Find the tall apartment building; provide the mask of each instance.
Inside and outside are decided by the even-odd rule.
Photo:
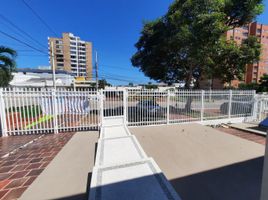
[[[63,33],[62,38],[51,38],[53,37],[48,38],[49,42],[49,49],[50,61],[51,67],[54,59],[54,64],[57,69],[62,69],[74,73],[76,77],[82,77],[88,80],[92,80],[92,43],[81,40],[79,37],[75,36],[71,33]],[[52,47],[53,45],[54,57],[52,54]]]
[[[239,45],[244,40],[250,35],[253,35],[258,37],[260,42],[262,46],[262,49],[260,61],[252,64],[248,64],[246,68],[246,71],[244,77],[244,82],[246,83],[259,82],[261,77],[264,75],[262,74],[268,74],[268,25],[258,24],[257,22],[253,22],[255,23],[252,23],[247,26],[236,28],[227,32],[227,39],[234,39]],[[239,83],[239,81],[235,80],[233,81],[232,82],[232,86],[237,87]]]

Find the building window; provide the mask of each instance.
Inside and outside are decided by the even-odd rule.
[[[62,46],[60,45],[56,45],[56,48],[61,49],[62,49]]]
[[[247,30],[249,29],[249,26],[243,26],[242,29]]]
[[[60,40],[56,40],[56,44],[62,44],[64,43]]]
[[[243,32],[243,36],[247,37],[248,36],[248,32]]]

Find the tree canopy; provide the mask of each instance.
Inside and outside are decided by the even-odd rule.
[[[13,50],[9,48],[2,46],[0,46],[0,87],[4,87],[8,86],[9,82],[11,81],[13,77],[12,76],[12,72],[15,70],[16,66],[15,60],[16,54],[17,53]]]
[[[234,41],[227,41],[225,35],[228,30],[245,25],[251,22],[262,12],[263,8],[262,0],[176,0],[169,8],[167,13],[162,17],[145,23],[139,39],[136,44],[137,52],[133,55],[131,59],[133,66],[137,67],[147,76],[157,81],[162,81],[166,83],[171,83],[184,80],[188,88],[194,78],[197,86],[201,77],[208,78],[220,78],[224,81],[230,81],[236,78],[240,78],[244,71],[246,64],[254,62],[258,60],[260,55],[260,45],[255,37],[250,37],[241,44],[243,45],[238,44]]]

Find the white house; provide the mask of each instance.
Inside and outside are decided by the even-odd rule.
[[[52,87],[53,83],[52,70],[44,69],[35,69],[25,68],[23,69],[17,69],[17,71],[13,73],[13,79],[10,83],[10,86],[15,87]],[[55,74],[56,80],[56,86],[65,87],[71,87],[75,79],[73,74],[65,71],[63,70],[56,70]]]

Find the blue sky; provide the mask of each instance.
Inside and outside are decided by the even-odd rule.
[[[128,84],[128,82],[139,83],[146,83],[151,80],[146,77],[136,68],[132,67],[130,60],[135,51],[134,45],[138,39],[142,27],[143,21],[154,19],[164,14],[173,0],[74,0],[25,0],[50,26],[58,34],[55,35],[44,26],[30,11],[22,2],[22,0],[1,0],[0,13],[29,34],[34,38],[45,46],[47,46],[47,38],[55,36],[60,37],[62,32],[71,32],[80,37],[81,39],[93,42],[94,50],[98,50],[99,60],[100,76],[105,78],[110,82],[114,84]],[[18,54],[17,63],[19,68],[45,66],[49,66],[48,57],[34,51],[29,48],[0,34],[0,45],[5,45],[18,50]],[[4,31],[28,43],[38,47],[38,45],[29,40],[27,40],[0,18],[0,30]],[[257,19],[261,23],[268,24],[268,0],[264,0],[266,5],[265,12]],[[110,80],[111,77],[119,80]],[[44,47],[42,50],[47,51]]]

